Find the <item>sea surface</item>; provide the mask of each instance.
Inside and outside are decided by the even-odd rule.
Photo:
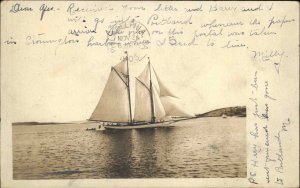
[[[168,128],[124,130],[86,131],[86,128],[96,127],[96,124],[67,124],[45,125],[23,125],[13,126],[13,179],[79,179],[120,178],[227,178],[246,177],[246,118],[229,117],[227,118],[200,118],[181,122],[177,122],[177,127]]]

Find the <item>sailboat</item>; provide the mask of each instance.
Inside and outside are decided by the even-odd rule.
[[[111,71],[101,97],[89,120],[99,122],[106,129],[131,129],[148,128],[167,127],[174,126],[175,122],[186,120],[194,117],[194,116],[181,108],[177,101],[178,99],[162,82],[155,71],[150,62],[150,58],[148,58],[148,63],[140,75],[135,78],[135,96],[134,115],[132,111],[132,103],[130,85],[131,84],[127,52],[125,52],[126,56],[115,66],[111,67]]]

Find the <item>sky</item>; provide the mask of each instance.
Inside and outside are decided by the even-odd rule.
[[[78,121],[88,119],[93,111],[99,100],[108,77],[112,66],[118,63],[124,53],[108,54],[104,57],[101,53],[91,52],[87,50],[83,53],[73,51],[71,56],[65,56],[65,53],[61,53],[55,57],[51,54],[45,54],[41,62],[39,55],[26,62],[20,60],[20,67],[12,70],[13,85],[11,87],[13,106],[13,115],[14,121]],[[181,49],[173,50],[172,56],[164,55],[156,55],[156,52],[147,53],[151,58],[151,62],[158,75],[168,88],[174,92],[182,101],[185,109],[196,114],[205,112],[219,108],[233,106],[241,106],[246,104],[245,98],[247,81],[242,71],[246,71],[243,66],[236,66],[236,60],[228,58],[224,61],[217,57],[212,55],[208,58],[202,58],[201,54],[191,58],[197,52],[189,51],[183,54]],[[136,63],[130,62],[131,80],[140,73],[146,65],[147,61],[143,61]],[[133,83],[130,91],[135,91]]]
[[[14,122],[34,121],[49,122],[81,121],[89,118],[97,104],[109,75],[112,66],[116,65],[124,55],[124,50],[128,51],[129,56],[136,56],[143,60],[133,61],[129,64],[132,78],[138,75],[143,69],[148,61],[146,57],[150,57],[153,66],[160,78],[182,101],[185,109],[195,114],[202,113],[219,108],[246,105],[247,88],[249,76],[248,72],[249,60],[245,59],[248,55],[247,49],[226,49],[215,47],[207,47],[202,40],[200,46],[171,47],[167,45],[160,47],[156,45],[155,37],[151,35],[151,43],[148,49],[132,48],[118,49],[113,53],[105,47],[87,47],[88,35],[79,37],[81,43],[73,45],[32,45],[28,39],[55,39],[64,38],[68,30],[73,25],[65,21],[68,17],[60,15],[46,15],[41,22],[35,14],[16,14],[5,18],[3,25],[12,32],[1,33],[5,39],[11,37],[18,42],[16,46],[3,49],[3,66],[5,72],[3,76],[6,80],[7,96],[9,97],[12,120]],[[103,40],[106,25],[100,25],[96,37]],[[139,18],[141,22],[147,23],[147,16]],[[110,14],[100,15],[107,19],[113,19]],[[168,32],[167,28],[160,31]],[[22,32],[16,29],[21,28]],[[182,26],[178,26],[179,31]],[[187,35],[185,39],[191,37]]]

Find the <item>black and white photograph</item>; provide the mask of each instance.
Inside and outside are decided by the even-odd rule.
[[[299,61],[299,5],[295,2],[249,2],[211,1],[205,2],[159,1],[2,1],[1,6],[1,177],[2,187],[35,187],[39,184],[44,187],[126,187],[130,186],[157,187],[253,187],[296,187],[299,163],[291,163],[298,160],[297,134],[299,119]],[[155,184],[147,183],[155,180]],[[145,182],[139,184],[129,182]]]

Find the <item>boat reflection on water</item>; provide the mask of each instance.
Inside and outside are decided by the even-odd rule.
[[[111,147],[107,153],[105,161],[114,161],[106,163],[105,167],[105,171],[110,177],[117,178],[133,178],[131,177],[140,178],[163,177],[168,177],[168,173],[170,176],[175,173],[169,170],[164,167],[166,161],[170,161],[172,158],[170,151],[173,147],[173,145],[169,139],[169,136],[173,130],[170,128],[165,128],[163,129],[150,129],[118,130],[106,130],[105,133],[108,137]]]

